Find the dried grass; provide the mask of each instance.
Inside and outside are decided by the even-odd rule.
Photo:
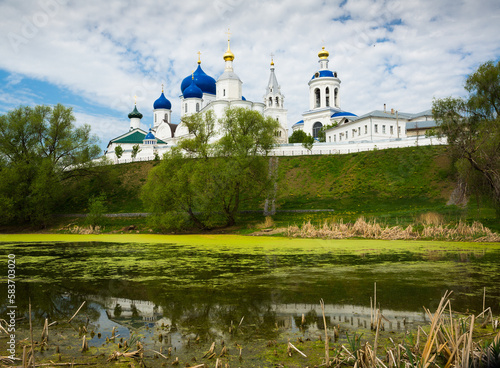
[[[343,219],[337,222],[331,222],[325,221],[322,225],[317,227],[309,222],[305,223],[300,227],[296,225],[289,226],[284,233],[290,237],[335,239],[352,238],[358,237],[372,239],[396,240],[401,239],[407,240],[412,239],[434,239],[456,241],[473,241],[496,242],[500,241],[500,236],[478,222],[474,222],[471,226],[461,222],[454,226],[434,225],[441,222],[440,215],[435,216],[428,212],[424,218],[427,223],[421,231],[417,231],[414,226],[408,225],[405,229],[401,226],[382,226],[375,221],[366,221],[363,217],[359,217],[354,224],[350,223],[343,223]]]
[[[90,225],[86,227],[82,227],[75,225],[74,227],[70,228],[69,227],[69,232],[73,234],[87,235],[92,234],[100,234],[101,232],[101,227],[99,226],[94,226]]]
[[[418,216],[417,221],[418,222],[424,225],[429,225],[438,226],[444,224],[444,216],[435,212],[428,212]]]
[[[273,228],[275,225],[275,224],[271,216],[266,216],[265,221],[265,222],[258,224],[256,227],[259,229]]]

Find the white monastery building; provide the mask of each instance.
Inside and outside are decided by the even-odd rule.
[[[436,126],[430,110],[417,113],[406,113],[383,109],[374,111],[358,116],[341,108],[341,81],[336,72],[329,69],[329,53],[323,48],[318,54],[319,68],[308,82],[309,90],[309,101],[303,104],[309,109],[302,114],[303,119],[292,125],[292,131],[301,130],[313,136],[317,141],[311,150],[305,149],[300,143],[288,144],[288,123],[283,94],[277,80],[273,60],[271,64],[269,80],[262,101],[254,102],[246,100],[243,94],[242,82],[236,73],[233,64],[235,57],[230,48],[230,39],[224,56],[224,70],[217,80],[206,74],[201,67],[201,61],[199,56],[197,69],[181,82],[180,108],[181,122],[172,122],[172,103],[164,96],[164,90],[153,105],[154,120],[148,133],[140,127],[143,115],[139,112],[136,105],[128,116],[130,120],[129,131],[111,140],[107,146],[106,156],[116,162],[131,162],[135,150],[136,160],[148,160],[159,157],[177,143],[178,140],[189,136],[188,128],[182,123],[182,118],[197,113],[212,111],[217,119],[223,116],[225,109],[239,107],[255,110],[266,116],[274,117],[280,124],[280,128],[276,133],[279,145],[270,153],[274,155],[329,154],[346,153],[377,149],[434,144],[446,144],[444,140],[426,137],[426,132]],[[115,154],[116,146],[122,146],[124,154],[119,161]],[[320,134],[324,130],[324,142],[319,142]]]

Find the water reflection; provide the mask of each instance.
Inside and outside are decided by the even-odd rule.
[[[88,301],[82,312],[99,326],[119,325],[128,330],[148,326],[168,326],[169,334],[212,338],[228,333],[230,327],[236,328],[242,319],[241,329],[253,335],[273,339],[284,331],[317,334],[324,328],[318,301],[324,298],[327,308],[327,327],[340,325],[342,329],[366,328],[370,322],[370,298],[373,294],[373,283],[377,282],[377,304],[386,318],[385,328],[394,331],[416,323],[426,323],[422,306],[434,309],[445,290],[454,290],[453,309],[460,311],[481,312],[483,288],[487,287],[487,303],[496,315],[500,310],[500,250],[483,250],[471,252],[429,251],[421,253],[382,251],[359,254],[347,252],[337,253],[309,254],[303,251],[267,252],[251,249],[237,253],[184,244],[38,243],[34,244],[1,244],[0,248],[6,253],[15,253],[18,261],[16,295],[20,312],[26,313],[30,297],[35,318],[55,320],[68,319],[84,301]],[[0,265],[1,276],[7,274],[6,263]]]

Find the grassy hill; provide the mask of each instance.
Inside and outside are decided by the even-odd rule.
[[[473,204],[464,210],[446,204],[454,187],[453,169],[444,146],[426,146],[353,153],[345,155],[320,155],[285,157],[280,157],[278,167],[278,191],[276,201],[278,209],[285,210],[316,209],[333,209],[333,213],[312,213],[302,214],[279,213],[273,218],[276,222],[285,224],[304,220],[321,221],[327,216],[351,221],[360,216],[381,218],[388,223],[411,222],[419,214],[427,212],[437,212],[447,216],[449,220],[461,218],[478,218],[489,224],[494,223],[492,210],[482,209],[478,212],[477,206]],[[145,208],[139,196],[142,185],[146,182],[148,173],[159,162],[138,162],[104,167],[100,177],[88,178],[88,191],[82,191],[81,198],[69,198],[61,207],[61,213],[85,213],[88,194],[99,190],[106,193],[109,212],[118,213],[144,212]],[[262,201],[243,203],[243,210],[257,210],[262,208]],[[243,215],[247,221],[262,221],[262,215]]]

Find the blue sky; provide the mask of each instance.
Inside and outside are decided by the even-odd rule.
[[[342,82],[340,96],[342,109],[360,115],[386,106],[403,112],[418,112],[430,108],[433,98],[463,95],[464,78],[482,62],[500,59],[500,3],[496,0],[411,0],[355,0],[261,1],[225,0],[143,1],[1,0],[0,5],[2,20],[0,27],[0,114],[21,105],[52,104],[60,103],[73,107],[78,124],[88,123],[99,137],[104,148],[109,140],[126,131],[129,125],[127,115],[133,108],[135,95],[139,111],[143,113],[142,126],[146,129],[152,124],[152,104],[159,97],[163,83],[166,97],[172,102],[173,122],[180,119],[180,82],[195,69],[199,50],[204,71],[216,79],[225,68],[222,56],[227,46],[227,28],[231,29],[231,49],[235,55],[234,68],[243,83],[243,94],[249,100],[262,102],[269,75],[270,53],[274,54],[276,74],[285,98],[289,126],[300,120],[302,114],[308,107],[308,82],[318,67],[317,54],[323,45],[330,53],[330,69],[336,71]]]

